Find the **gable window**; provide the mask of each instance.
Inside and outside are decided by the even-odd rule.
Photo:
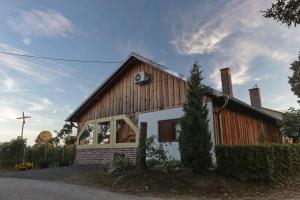
[[[97,123],[98,127],[97,132],[98,139],[97,140],[97,144],[109,144],[111,139],[110,138],[111,134],[110,121],[105,121],[107,122],[99,122]]]
[[[84,124],[82,129],[78,131],[78,137],[77,135],[78,140],[77,144],[79,148],[85,148],[104,147],[102,148],[111,147],[117,146],[122,147],[137,147],[138,145],[137,141],[139,141],[139,135],[137,134],[139,131],[138,127],[125,115],[119,115],[115,116],[88,121]]]
[[[94,127],[92,123],[88,124],[87,124],[84,129],[79,139],[79,145],[84,145],[93,144],[93,140],[94,134],[93,136]]]
[[[116,143],[135,143],[136,139],[136,135],[134,130],[126,123],[124,119],[118,119],[120,120],[116,120]]]
[[[166,120],[158,121],[159,137],[159,142],[175,142],[178,140],[181,130],[181,128],[180,119],[168,119],[170,120]]]

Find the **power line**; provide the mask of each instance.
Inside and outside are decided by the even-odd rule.
[[[14,53],[10,52],[0,51],[0,54],[12,55],[15,56],[26,57],[38,59],[42,59],[51,60],[60,61],[73,62],[90,63],[123,63],[119,61],[109,61],[93,60],[85,60],[73,59],[57,58],[50,57],[38,56],[31,55],[25,54]]]

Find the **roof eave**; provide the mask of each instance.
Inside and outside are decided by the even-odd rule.
[[[124,62],[119,65],[95,90],[71,113],[65,120],[66,121],[71,123],[72,119],[81,108],[88,103],[95,94],[112,78],[114,74],[118,71],[132,58],[134,58],[142,62],[146,63],[155,67],[172,75],[176,77],[185,81],[187,81],[187,78],[183,75],[170,70],[162,65],[158,63],[144,57],[134,52],[131,52],[128,57],[124,60]],[[277,121],[281,121],[278,119],[266,113],[259,109],[257,109],[250,105],[233,97],[230,97],[230,101],[240,104],[250,109],[251,110],[258,112],[263,115],[271,118]],[[208,86],[204,85],[204,87],[207,93],[213,95],[211,96],[220,97],[224,96],[224,94],[223,93]]]
[[[121,69],[122,66],[129,61],[131,57],[135,57],[135,53],[133,51],[125,60],[125,61],[120,64],[104,81],[87,97],[71,114],[64,120],[71,123],[72,119],[76,113],[80,110],[80,108],[86,104],[102,87],[119,69]]]

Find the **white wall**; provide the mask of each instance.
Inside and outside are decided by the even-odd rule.
[[[174,119],[183,117],[184,114],[182,106],[177,108],[175,108],[162,110],[151,112],[143,113],[139,114],[139,125],[141,121],[142,122],[147,122],[147,137],[154,136],[158,139],[158,121],[163,120]],[[167,155],[173,159],[180,160],[180,157],[179,146],[178,142],[169,142],[167,143],[163,143],[166,145],[166,149],[168,153]],[[209,111],[209,128],[212,135],[212,137],[213,149],[214,149],[215,144],[214,135],[213,120],[212,103],[208,101],[207,106],[207,107]],[[214,150],[212,153],[212,157],[214,164],[215,162],[215,157]]]

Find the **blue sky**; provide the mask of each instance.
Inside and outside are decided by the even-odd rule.
[[[209,0],[171,1],[146,1],[136,0],[118,1],[114,0],[106,1],[76,1],[72,0],[58,1],[10,1],[0,0],[0,51],[4,51],[42,56],[88,60],[123,61],[131,51],[135,51],[166,66],[175,71],[187,75],[192,63],[196,60],[202,65],[205,78],[205,83],[220,90],[219,68],[231,66],[233,72],[234,96],[249,103],[248,89],[257,83],[261,89],[263,105],[270,108],[284,110],[291,106],[298,106],[296,97],[292,93],[288,84],[289,64],[295,60],[300,49],[300,27],[288,29],[284,26],[270,19],[264,19],[259,11],[269,6],[272,1],[242,0],[227,0],[213,1]],[[43,130],[53,131],[61,128],[65,118],[119,65],[117,64],[81,63],[42,60],[4,55],[0,55],[0,142],[7,141],[20,135],[21,123],[15,119],[23,112],[32,116],[26,125],[24,133],[31,145],[38,133]]]

